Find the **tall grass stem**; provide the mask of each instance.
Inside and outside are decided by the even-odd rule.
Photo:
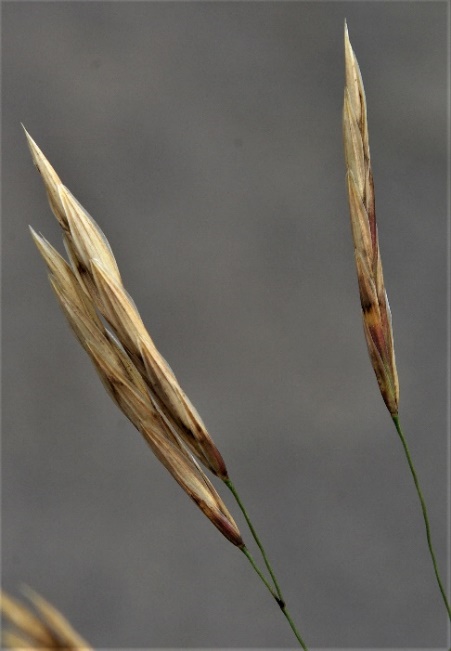
[[[443,585],[440,576],[436,559],[435,553],[433,548],[429,521],[426,504],[422,492],[414,465],[410,453],[407,442],[400,425],[399,417],[395,414],[392,418],[403,447],[409,466],[420,502],[426,530],[427,542],[437,581],[450,621],[451,621],[451,608]]]
[[[256,531],[244,505],[232,481],[228,478],[223,481],[232,493],[245,519],[251,533],[260,551],[267,569],[273,582],[275,591],[257,565],[247,547],[242,548],[243,553],[246,555],[253,568],[267,588],[276,601],[279,607],[286,618],[294,634],[304,651],[308,651],[307,647],[295,625],[287,608],[282,592],[263,545]]]
[[[264,561],[275,587],[278,597],[282,602],[284,601],[280,587],[264,548],[258,535],[235,487],[229,477],[224,482],[232,493],[245,519],[251,533],[262,555]]]
[[[249,561],[254,570],[265,585],[277,603],[288,622],[297,640],[304,651],[308,651],[308,648],[296,627],[296,626],[289,612],[283,599],[279,598],[257,565],[248,548],[244,545],[242,551]]]

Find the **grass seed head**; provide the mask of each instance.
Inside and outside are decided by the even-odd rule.
[[[399,388],[395,357],[392,328],[391,313],[385,289],[379,248],[375,209],[374,188],[370,154],[365,93],[359,66],[350,42],[347,27],[345,23],[345,84],[343,118],[343,131],[346,168],[347,187],[357,273],[363,317],[364,332],[371,361],[384,401],[392,416],[396,416],[398,412],[399,396]]]
[[[155,346],[133,301],[124,288],[112,251],[103,233],[84,209],[61,182],[42,152],[27,133],[29,145],[35,162],[43,177],[50,203],[64,231],[64,241],[70,264],[40,235],[31,229],[33,238],[49,270],[50,281],[59,302],[77,338],[90,357],[105,387],[113,400],[141,433],[157,457],[218,529],[235,545],[242,547],[243,542],[237,526],[222,500],[194,459],[193,454],[216,475],[223,479],[227,479],[227,471],[223,460],[199,416],[178,383],[174,374]],[[104,324],[104,319],[112,332]]]
[[[12,627],[2,632],[2,646],[5,648],[35,651],[46,649],[65,649],[69,651],[91,651],[91,647],[77,633],[62,614],[48,602],[28,587],[25,591],[36,612],[34,612],[2,591],[1,596],[1,609],[3,617]]]

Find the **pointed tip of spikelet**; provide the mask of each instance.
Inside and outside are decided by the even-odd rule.
[[[347,67],[349,66],[349,62],[353,60],[354,56],[353,49],[350,40],[348,28],[347,24],[345,19],[344,28],[344,46],[346,66]]]
[[[22,124],[26,136],[28,145],[34,165],[40,174],[43,180],[49,203],[53,213],[64,230],[67,231],[68,227],[64,209],[61,203],[58,189],[61,184],[61,180],[39,147]]]
[[[24,123],[20,123],[23,129],[26,137],[28,146],[32,156],[32,159],[35,165],[38,166],[39,160],[43,155],[41,151],[34,140],[29,133],[23,124]]]

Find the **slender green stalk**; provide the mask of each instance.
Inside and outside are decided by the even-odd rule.
[[[267,556],[265,550],[255,529],[235,487],[229,478],[223,481],[232,493],[247,523],[251,533],[261,553],[266,566],[274,584],[278,597],[282,602],[284,601],[281,590],[271,565]]]
[[[243,552],[248,559],[253,568],[269,591],[276,601],[279,603],[279,598],[270,584],[256,563],[248,548],[245,546],[241,548]]]
[[[308,651],[307,647],[296,627],[288,610],[280,587],[268,558],[266,552],[243,503],[232,481],[228,477],[224,482],[232,493],[245,519],[251,533],[260,551],[267,569],[274,584],[274,589],[270,584],[255,562],[247,547],[242,549],[252,566],[277,603],[282,612],[286,618],[294,634],[304,651]]]
[[[437,581],[442,597],[450,619],[451,621],[451,608],[443,585],[440,577],[437,563],[432,543],[429,520],[425,501],[420,487],[418,478],[413,463],[405,437],[400,426],[399,417],[395,414],[392,418],[404,449],[405,453],[421,505],[426,531],[428,546],[434,569]]]
[[[247,547],[243,547],[242,550],[245,555],[248,559],[251,565],[275,600],[288,622],[297,640],[304,651],[308,651],[308,648],[303,640],[294,623],[283,599],[278,596],[261,571],[258,567],[255,561]]]
[[[278,602],[280,608],[282,612],[286,618],[293,632],[301,646],[304,651],[309,651],[305,643],[297,630],[295,625],[288,610],[287,609],[285,604],[281,602]]]

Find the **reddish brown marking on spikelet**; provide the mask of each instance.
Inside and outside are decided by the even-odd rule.
[[[346,83],[344,99],[343,122],[344,143],[347,172],[347,187],[360,297],[363,317],[365,336],[370,357],[383,399],[392,416],[396,416],[398,412],[399,390],[393,340],[390,309],[385,291],[378,239],[375,205],[374,185],[371,164],[367,120],[366,100],[359,67],[349,40],[347,28],[345,24],[345,55]]]

